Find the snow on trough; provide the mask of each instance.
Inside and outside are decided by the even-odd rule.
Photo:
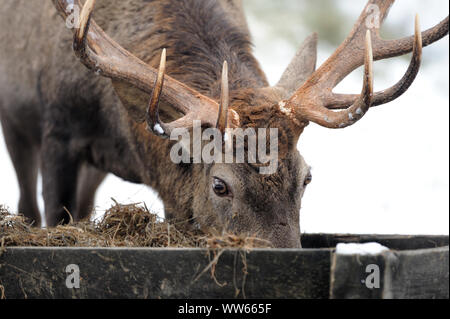
[[[336,254],[347,255],[376,255],[388,250],[388,248],[378,243],[374,242],[368,243],[361,243],[363,244],[355,243],[338,243],[336,247]]]

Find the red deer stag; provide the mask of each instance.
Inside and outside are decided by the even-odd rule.
[[[379,28],[395,0],[370,0],[347,38],[321,67],[315,70],[317,37],[313,35],[307,39],[276,86],[270,87],[251,50],[250,36],[239,0],[109,0],[99,1],[59,0],[46,1],[2,0],[0,13],[0,115],[6,143],[16,170],[20,187],[19,211],[40,226],[40,217],[36,202],[36,180],[38,169],[42,170],[46,220],[49,227],[69,220],[68,210],[77,221],[90,215],[96,189],[107,173],[112,173],[128,181],[147,184],[157,191],[164,202],[166,218],[187,220],[189,226],[204,229],[224,229],[241,234],[250,233],[269,240],[277,247],[300,247],[299,213],[303,194],[311,178],[309,167],[297,150],[297,140],[310,121],[328,128],[344,128],[360,120],[371,107],[394,100],[407,90],[417,75],[421,61],[422,48],[448,35],[448,18],[421,34],[417,17],[414,36],[396,40],[385,40],[379,37]],[[174,164],[169,155],[175,141],[165,138],[176,128],[193,128],[193,120],[200,121],[202,129],[218,127],[222,132],[228,128],[278,128],[279,155],[276,172],[261,175],[256,168],[260,164],[244,163]],[[403,78],[392,87],[380,92],[373,92],[372,61],[403,55],[412,52],[410,65]],[[360,95],[335,94],[332,89],[355,69],[365,65]],[[79,24],[70,31],[58,15],[71,22],[71,8],[80,8]],[[374,18],[374,7],[379,15]]]

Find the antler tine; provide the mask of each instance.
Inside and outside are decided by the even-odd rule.
[[[404,75],[396,84],[389,88],[375,93],[374,94],[372,106],[376,106],[390,102],[396,99],[406,92],[414,81],[420,69],[422,57],[422,34],[420,30],[420,26],[419,15],[416,15],[415,20],[415,27],[413,51],[412,57],[408,69]],[[346,108],[353,103],[358,97],[357,95],[343,94],[333,94],[333,100],[329,101],[326,107],[330,109],[342,109]]]
[[[373,88],[373,57],[371,37],[370,31],[367,31],[365,41],[365,62],[363,86],[362,91],[355,103],[346,110],[340,111],[338,112],[332,111],[320,105],[314,104],[314,100],[312,104],[302,105],[297,107],[297,111],[301,118],[312,121],[322,126],[330,128],[343,128],[353,124],[363,117],[372,104]]]
[[[229,94],[228,71],[228,66],[227,61],[224,61],[223,65],[221,83],[221,97],[218,117],[216,127],[218,129],[223,133],[227,127],[228,113],[229,101]]]
[[[86,56],[86,47],[87,47],[86,43],[87,35],[89,28],[91,17],[95,4],[95,0],[87,0],[82,8],[79,19],[79,28],[75,30],[73,47],[75,52],[77,56],[81,58]]]
[[[170,136],[170,132],[168,135],[166,132],[164,123],[161,122],[159,116],[159,109],[158,109],[160,98],[164,83],[165,70],[166,62],[166,49],[164,48],[161,55],[160,63],[158,71],[158,76],[153,88],[153,90],[149,104],[147,114],[147,121],[148,129],[154,133],[158,135],[165,136]]]

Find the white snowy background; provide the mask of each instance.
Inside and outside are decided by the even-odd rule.
[[[422,69],[409,91],[396,101],[370,110],[366,117],[352,127],[342,130],[330,130],[311,124],[302,135],[298,146],[301,153],[313,168],[313,181],[305,193],[301,213],[301,227],[303,232],[382,233],[413,234],[449,234],[449,65],[448,37],[437,43],[424,49]],[[255,54],[272,84],[276,83],[305,37],[315,30],[319,33],[319,65],[329,56],[349,31],[365,4],[366,0],[319,0],[311,1],[289,0],[244,0],[247,15],[255,46]],[[422,30],[432,26],[443,19],[449,12],[448,2],[443,0],[415,1],[400,0],[393,7],[383,29],[385,37],[393,38],[412,34],[415,13],[420,13]],[[162,214],[163,206],[155,192],[145,186],[127,183],[110,174],[99,189],[96,202],[97,216],[112,205],[111,197],[123,203],[144,202],[149,208]],[[15,174],[2,137],[0,135],[0,202],[15,211],[19,195]],[[375,90],[383,89],[395,83],[403,74],[409,63],[409,56],[375,63]],[[362,84],[362,70],[357,70],[338,86],[336,91],[358,93]],[[39,204],[42,211],[43,205],[39,187]]]

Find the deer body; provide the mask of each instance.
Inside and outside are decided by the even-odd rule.
[[[132,133],[111,85],[108,80],[99,76],[93,77],[91,72],[77,62],[71,48],[72,37],[69,31],[61,26],[61,20],[51,2],[21,1],[12,0],[2,4],[0,41],[12,45],[0,48],[2,76],[0,108],[3,128],[11,154],[17,154],[19,163],[13,158],[18,171],[30,170],[21,185],[21,199],[19,210],[39,223],[37,209],[33,192],[22,191],[35,182],[36,166],[40,163],[43,173],[43,188],[48,221],[51,226],[68,217],[61,210],[62,202],[77,218],[86,216],[92,205],[93,197],[81,194],[86,187],[93,193],[106,172],[112,172],[129,181],[140,183],[149,181],[150,176],[143,176],[143,164],[132,145]],[[99,11],[99,16],[119,17],[121,0]],[[104,28],[126,29],[126,21],[103,19],[111,23]],[[55,195],[55,188],[66,188],[65,194]],[[127,34],[137,34],[130,23]],[[134,42],[128,36],[122,36],[123,42]],[[158,144],[167,144],[150,136]],[[129,1],[129,5],[135,5],[140,1]],[[9,14],[13,7],[18,15]],[[152,174],[151,170],[146,170],[147,174]],[[77,188],[80,195],[76,198]],[[166,152],[155,152],[161,155]]]
[[[0,64],[3,72],[1,90],[1,116],[4,133],[17,171],[27,175],[19,179],[21,190],[19,210],[39,224],[39,214],[35,197],[36,170],[41,166],[43,177],[43,192],[47,224],[53,225],[70,219],[64,207],[78,220],[91,214],[95,190],[108,171],[128,181],[147,184],[157,190],[165,205],[166,216],[187,219],[192,218],[193,192],[206,192],[200,185],[208,185],[197,166],[174,165],[169,158],[171,142],[157,137],[146,130],[145,125],[135,123],[123,108],[109,80],[94,74],[78,62],[72,51],[72,35],[64,28],[52,2],[7,1],[1,9],[2,24],[1,42],[11,46],[2,46]],[[249,39],[245,29],[226,15],[226,6],[215,0],[199,1],[192,0],[174,1],[111,0],[101,2],[96,9],[95,18],[106,32],[114,34],[114,38],[141,59],[151,65],[157,65],[161,47],[169,47],[171,55],[166,73],[212,98],[217,98],[220,93],[220,74],[223,59],[233,63],[233,71],[229,73],[231,90],[268,86],[265,77],[251,54]],[[203,50],[203,56],[185,55],[196,48]],[[161,29],[157,23],[167,28],[167,35],[153,35]],[[193,26],[192,30],[186,30],[170,23],[186,26]],[[18,15],[12,16],[8,13],[14,7]],[[219,43],[214,40],[229,37]]]
[[[88,217],[92,209],[95,191],[107,173],[112,173],[130,182],[143,183],[157,190],[164,203],[166,217],[189,220],[191,224],[205,229],[229,227],[235,232],[256,234],[281,247],[298,247],[300,243],[299,212],[303,193],[309,177],[309,169],[296,148],[297,140],[309,120],[328,127],[345,127],[363,116],[372,103],[371,93],[370,38],[366,38],[366,55],[354,60],[352,69],[366,62],[366,74],[362,96],[339,96],[338,103],[314,106],[315,101],[329,95],[314,95],[315,79],[328,77],[320,69],[296,92],[315,69],[315,36],[307,40],[276,87],[269,88],[266,78],[252,54],[248,30],[239,0],[119,0],[99,1],[92,14],[94,0],[87,0],[81,18],[85,35],[76,30],[75,42],[71,31],[65,27],[59,15],[67,17],[66,7],[70,4],[81,5],[78,0],[29,1],[25,0],[4,0],[0,9],[0,117],[8,149],[17,173],[21,194],[18,210],[39,225],[40,219],[36,201],[36,181],[38,169],[42,170],[46,220],[50,226],[69,221],[68,210],[76,220]],[[144,118],[152,129],[157,122],[168,132],[173,122],[183,127],[188,121],[170,122],[189,112],[187,119],[197,118],[215,126],[216,119],[206,119],[206,114],[218,114],[230,125],[242,127],[281,127],[280,163],[277,172],[269,176],[258,175],[249,164],[174,164],[168,155],[174,142],[157,136],[148,130]],[[160,70],[165,70],[165,83],[160,97],[152,88],[162,48],[167,48],[167,61],[164,68],[161,59]],[[228,61],[229,107],[222,102],[224,86],[223,61]],[[387,92],[374,93],[374,104],[381,104]],[[150,110],[159,110],[161,116],[144,113],[151,94]],[[414,56],[420,60],[419,39],[416,31]],[[323,110],[324,106],[342,108],[349,106],[348,110],[333,112]],[[393,0],[380,1],[383,13],[388,10]],[[412,51],[412,39],[405,41],[403,51]],[[384,58],[374,47],[374,58]],[[73,52],[74,48],[78,56],[90,70],[81,64]],[[392,89],[397,93],[409,85]],[[109,41],[108,34],[116,41]]]

